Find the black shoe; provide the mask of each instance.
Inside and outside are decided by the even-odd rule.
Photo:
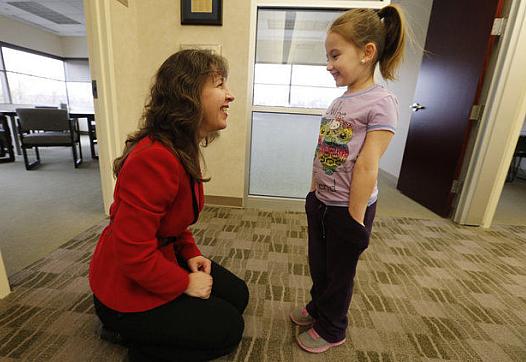
[[[104,326],[103,326],[100,333],[100,338],[111,343],[127,346],[128,345],[128,341],[118,332],[112,330]]]

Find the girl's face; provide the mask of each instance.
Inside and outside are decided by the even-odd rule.
[[[362,63],[365,57],[365,53],[353,44],[349,42],[339,34],[334,32],[329,32],[326,37],[325,44],[327,59],[327,69],[331,74],[335,80],[337,86],[347,86],[349,90],[355,86],[360,85],[372,76],[371,72],[367,63]]]
[[[206,137],[209,133],[223,129],[227,126],[227,121],[229,105],[235,98],[233,94],[230,91],[226,83],[226,79],[219,74],[216,73],[208,78],[203,87],[201,94],[201,104],[203,108],[203,119],[199,131],[200,138]]]

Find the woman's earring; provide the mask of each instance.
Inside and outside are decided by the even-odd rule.
[[[365,64],[366,60],[365,62],[365,59],[361,59],[360,62],[361,64]]]

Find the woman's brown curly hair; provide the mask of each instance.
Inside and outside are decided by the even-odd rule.
[[[144,109],[139,129],[127,137],[123,154],[114,160],[113,171],[116,178],[128,155],[136,144],[146,136],[161,143],[173,151],[183,165],[185,169],[195,180],[207,181],[210,179],[203,179],[200,166],[201,152],[199,146],[202,140],[206,146],[212,139],[208,136],[203,140],[199,138],[199,130],[203,117],[203,110],[201,102],[201,92],[206,81],[212,76],[217,74],[226,79],[228,71],[226,59],[207,50],[190,49],[177,52],[166,59],[157,72],[154,82],[151,88],[149,99]]]

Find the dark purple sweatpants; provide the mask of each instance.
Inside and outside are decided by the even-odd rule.
[[[369,206],[366,211],[364,221],[365,227],[350,217],[347,207],[328,206],[318,200],[312,191],[307,196],[305,205],[308,223],[308,251],[310,272],[313,283],[311,290],[311,301],[307,306],[307,310],[312,317],[316,319],[314,326],[315,331],[328,342],[335,343],[345,338],[348,321],[347,315],[353,292],[353,282],[359,257],[364,250],[368,247],[369,239],[376,210],[376,203]]]

